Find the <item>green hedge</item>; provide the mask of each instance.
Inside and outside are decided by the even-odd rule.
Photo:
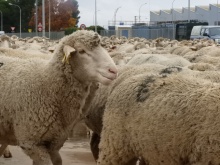
[[[77,27],[71,27],[73,28],[69,28],[65,29],[65,35],[67,35],[71,34],[76,31],[80,29]]]

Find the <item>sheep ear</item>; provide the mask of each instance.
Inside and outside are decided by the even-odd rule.
[[[64,53],[64,56],[62,62],[65,63],[69,64],[69,60],[72,54],[76,52],[76,50],[74,48],[67,45],[65,45],[63,49]]]

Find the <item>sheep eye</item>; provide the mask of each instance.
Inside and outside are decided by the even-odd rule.
[[[81,54],[85,53],[85,52],[82,48],[81,50],[77,51]]]

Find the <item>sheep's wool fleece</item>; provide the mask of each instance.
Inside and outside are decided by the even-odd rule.
[[[142,156],[147,163],[154,165],[178,165],[182,164],[217,165],[220,163],[220,124],[219,120],[220,114],[219,101],[220,85],[186,75],[177,74],[168,76],[157,76],[149,74],[141,74],[133,76],[118,84],[109,96],[104,115],[100,147],[101,153],[98,161],[98,165],[117,165],[124,164],[136,156]]]
[[[67,138],[68,132],[79,119],[82,108],[89,93],[91,83],[89,81],[81,82],[77,80],[73,74],[75,67],[62,63],[64,45],[74,46],[75,42],[80,42],[92,49],[93,46],[98,46],[100,39],[97,33],[86,31],[78,31],[63,38],[57,47],[53,57],[51,60],[34,59],[27,59],[13,58],[5,56],[0,56],[0,85],[1,89],[0,96],[0,143],[2,142],[13,145],[20,145],[24,151],[30,155],[35,154],[44,155],[47,153],[39,150],[42,148],[36,146],[44,146],[48,149],[53,150],[59,150]]]

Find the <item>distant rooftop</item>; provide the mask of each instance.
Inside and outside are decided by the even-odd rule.
[[[212,5],[220,8],[220,3],[218,4],[214,4],[206,5],[191,7],[190,6],[190,11],[195,12],[196,8],[197,7],[199,7],[200,8],[208,11],[209,10],[209,6]],[[162,9],[158,11],[149,11],[155,14],[160,15],[161,10],[162,11],[168,14],[171,14],[172,13],[171,10],[167,9]],[[183,11],[183,9],[188,9],[188,7],[184,7],[182,8],[174,8],[174,10],[180,13],[184,12]]]

